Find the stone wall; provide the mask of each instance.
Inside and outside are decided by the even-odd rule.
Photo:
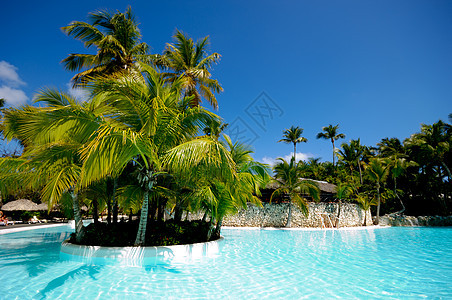
[[[292,227],[298,228],[301,227],[322,228],[327,227],[346,227],[363,226],[365,213],[357,204],[343,203],[340,206],[340,213],[339,224],[337,224],[337,218],[339,205],[336,203],[309,203],[309,216],[305,217],[296,205],[292,205]],[[223,226],[252,227],[285,227],[288,215],[288,204],[263,203],[263,207],[258,207],[249,203],[247,210],[243,209],[236,214],[225,217],[223,221]],[[372,225],[372,219],[370,211],[366,211],[366,225]],[[190,220],[202,218],[202,214],[192,214],[188,216]]]
[[[380,218],[380,225],[393,226],[452,226],[452,216],[421,216],[417,217],[413,216],[395,215],[386,215]]]

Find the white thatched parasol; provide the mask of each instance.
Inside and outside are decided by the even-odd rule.
[[[1,209],[5,211],[21,211],[19,210],[26,211],[48,210],[47,209],[47,205],[46,204],[42,204],[38,205],[30,200],[26,199],[20,199],[18,200],[9,202],[3,205]]]

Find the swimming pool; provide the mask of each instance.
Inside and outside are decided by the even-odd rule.
[[[17,299],[123,299],[132,297],[136,299],[163,298],[207,298],[212,299],[223,298],[238,299],[261,298],[399,298],[452,298],[452,228],[390,228],[327,230],[292,230],[222,229],[222,235],[226,238],[219,243],[219,250],[216,255],[194,258],[187,261],[168,261],[147,266],[131,267],[114,264],[89,265],[81,262],[60,259],[60,244],[70,234],[70,227],[64,226],[0,235],[0,298]]]

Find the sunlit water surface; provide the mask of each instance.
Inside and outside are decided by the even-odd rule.
[[[68,226],[0,234],[0,299],[153,299],[157,298],[174,299],[185,298],[198,299],[202,298],[215,299],[287,298],[291,299],[310,298],[358,298],[362,299],[377,298],[452,298],[452,228],[384,228],[345,230],[270,230],[248,229],[222,229],[222,235],[226,238],[219,242],[219,251],[214,255],[194,259],[167,261],[150,265],[133,267],[116,264],[104,264],[94,265],[60,258],[60,244],[72,232]]]

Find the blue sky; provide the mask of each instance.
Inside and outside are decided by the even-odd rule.
[[[255,159],[268,162],[277,157],[289,156],[293,146],[277,142],[281,137],[283,130],[293,125],[302,127],[308,142],[299,146],[300,157],[320,157],[324,160],[331,160],[331,143],[314,138],[323,126],[339,124],[341,132],[346,133],[346,140],[360,138],[363,144],[374,145],[385,137],[397,137],[403,139],[418,131],[421,123],[432,123],[440,119],[446,120],[452,108],[452,1],[385,0],[381,1],[164,1],[81,1],[76,2],[56,1],[6,1],[2,4],[0,62],[0,97],[5,97],[9,105],[30,102],[35,92],[48,85],[66,90],[73,74],[64,70],[59,62],[70,53],[87,53],[81,43],[64,35],[59,28],[74,20],[85,21],[88,12],[104,8],[123,11],[130,4],[139,22],[144,41],[152,47],[153,53],[160,53],[177,28],[196,39],[209,35],[211,39],[211,50],[222,54],[222,61],[214,68],[213,76],[219,80],[225,91],[217,97],[220,108],[218,112],[230,125],[228,133],[251,143],[255,151]]]

